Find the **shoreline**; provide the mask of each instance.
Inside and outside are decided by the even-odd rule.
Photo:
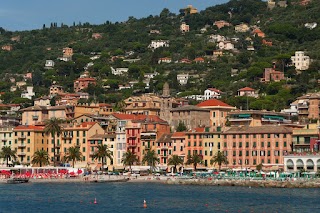
[[[99,177],[98,180],[103,180],[103,183],[118,183],[114,181],[117,180],[129,179],[124,183],[157,183],[169,185],[187,185],[210,186],[236,186],[240,187],[271,188],[320,188],[320,179],[313,179],[305,180],[301,179],[292,181],[284,180],[285,181],[275,180],[248,180],[250,179],[242,180],[218,179],[184,179],[169,177],[158,177],[156,178],[152,176],[135,177],[117,176],[116,177],[110,176],[104,176],[103,178]],[[95,177],[90,176],[88,177],[66,178],[58,178],[38,179],[30,178],[28,183],[85,183],[83,184],[91,183],[95,183],[92,181],[97,180]],[[5,179],[1,179],[0,183],[6,184]]]

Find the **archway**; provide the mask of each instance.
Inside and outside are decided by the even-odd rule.
[[[287,162],[287,170],[293,170],[294,168],[294,164],[292,160],[290,159],[288,159]]]
[[[317,170],[320,171],[320,158],[317,162]]]
[[[310,159],[308,159],[306,163],[307,169],[308,170],[312,170],[313,172],[314,168],[314,162]]]
[[[304,168],[304,164],[302,160],[300,159],[299,158],[296,162],[297,171],[298,170],[303,170]]]

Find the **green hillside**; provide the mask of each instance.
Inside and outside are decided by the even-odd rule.
[[[65,91],[73,93],[73,81],[84,72],[84,68],[90,61],[95,64],[87,69],[98,82],[96,87],[90,86],[87,91],[99,102],[116,103],[131,95],[146,92],[160,93],[164,82],[168,81],[171,88],[173,96],[184,96],[196,94],[202,94],[207,87],[214,87],[224,92],[223,100],[240,108],[279,110],[286,108],[297,97],[307,92],[312,92],[319,90],[320,68],[320,25],[320,2],[315,0],[306,6],[299,5],[297,0],[288,1],[288,6],[284,8],[277,6],[270,11],[267,7],[267,3],[260,0],[232,0],[225,4],[210,7],[196,14],[189,14],[182,10],[180,14],[175,14],[164,8],[159,15],[137,19],[130,17],[126,22],[120,23],[107,22],[101,25],[93,25],[89,23],[75,23],[71,26],[53,22],[50,26],[45,26],[40,30],[13,32],[0,28],[0,46],[11,45],[12,51],[0,50],[0,71],[2,78],[0,85],[0,92],[6,92],[2,97],[4,103],[23,103],[27,101],[20,98],[21,88],[14,92],[10,92],[10,87],[16,84],[10,82],[9,78],[13,77],[18,81],[23,79],[22,74],[33,72],[33,80],[27,80],[27,84],[35,86],[36,98],[48,94],[48,89],[53,82],[63,86]],[[223,55],[212,61],[213,51],[218,49],[217,44],[209,40],[209,35],[219,35],[238,40],[234,44],[236,51],[223,51]],[[296,51],[304,51],[313,60],[308,70],[297,73],[291,63],[290,58]],[[260,83],[265,68],[270,68],[275,64],[277,70],[284,72],[286,79],[280,82]],[[259,91],[260,99],[237,97],[237,90],[247,85]],[[56,59],[62,56],[62,50],[65,46],[73,48],[74,54],[71,61],[66,62]],[[171,46],[152,50],[148,47],[152,40],[169,40]],[[251,33],[254,26],[259,28],[266,34],[265,41],[272,41],[272,46],[263,45],[262,38],[255,36]],[[128,75],[123,76],[114,76],[111,72],[111,68],[129,67]],[[160,73],[150,81],[150,87],[145,92],[144,73]],[[242,23],[248,24],[251,28],[249,32],[235,33],[235,26]],[[191,75],[186,85],[179,85],[176,76],[182,73]],[[119,84],[125,85],[134,80],[140,81],[132,89],[118,90]],[[205,59],[205,63],[179,63],[180,60],[186,58],[192,61],[199,56]],[[224,20],[233,25],[219,29],[212,24],[219,20]],[[44,69],[45,60],[54,60],[56,66],[52,69]],[[190,27],[190,32],[181,33],[180,26],[182,22],[186,22]],[[172,63],[158,63],[159,58],[168,57],[172,58]],[[313,29],[306,28],[305,24],[314,22],[319,25]],[[91,37],[96,32],[103,36],[97,40]],[[231,77],[231,69],[237,69],[239,74]],[[129,63],[125,59],[141,59],[133,63]],[[95,55],[100,55],[99,59],[93,60],[89,58]],[[160,33],[150,33],[151,29]],[[251,45],[255,50],[247,50]]]

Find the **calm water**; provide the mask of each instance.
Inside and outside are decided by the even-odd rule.
[[[45,212],[47,213],[54,212],[159,212],[163,213],[168,212],[181,212],[185,213],[190,212],[262,212],[320,212],[320,189],[275,189],[230,187],[198,186],[192,186],[133,183],[56,183],[52,184],[44,183],[29,183],[27,184],[0,184],[0,212]],[[142,208],[144,198],[149,206],[146,210]],[[93,204],[94,198],[97,199],[98,204]]]

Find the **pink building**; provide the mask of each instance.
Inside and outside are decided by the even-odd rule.
[[[283,168],[283,156],[291,151],[292,137],[292,129],[284,126],[272,125],[267,126],[260,126],[252,127],[246,126],[232,127],[222,133],[222,149],[225,155],[228,159],[229,164],[226,166],[229,168],[246,168],[255,169],[257,165],[261,163],[265,167],[272,167],[276,169]]]
[[[249,87],[245,87],[238,90],[238,96],[242,96],[255,97],[255,98],[259,96],[258,95],[255,90]]]
[[[284,74],[283,72],[277,71],[273,68],[265,68],[264,74],[263,75],[263,79],[262,77],[261,82],[268,82],[273,81],[277,82],[285,79]]]
[[[92,84],[96,85],[96,80],[93,78],[87,77],[89,78],[78,78],[78,79],[74,81],[74,91],[77,92],[82,91],[82,90],[87,88],[90,85],[88,84]]]

